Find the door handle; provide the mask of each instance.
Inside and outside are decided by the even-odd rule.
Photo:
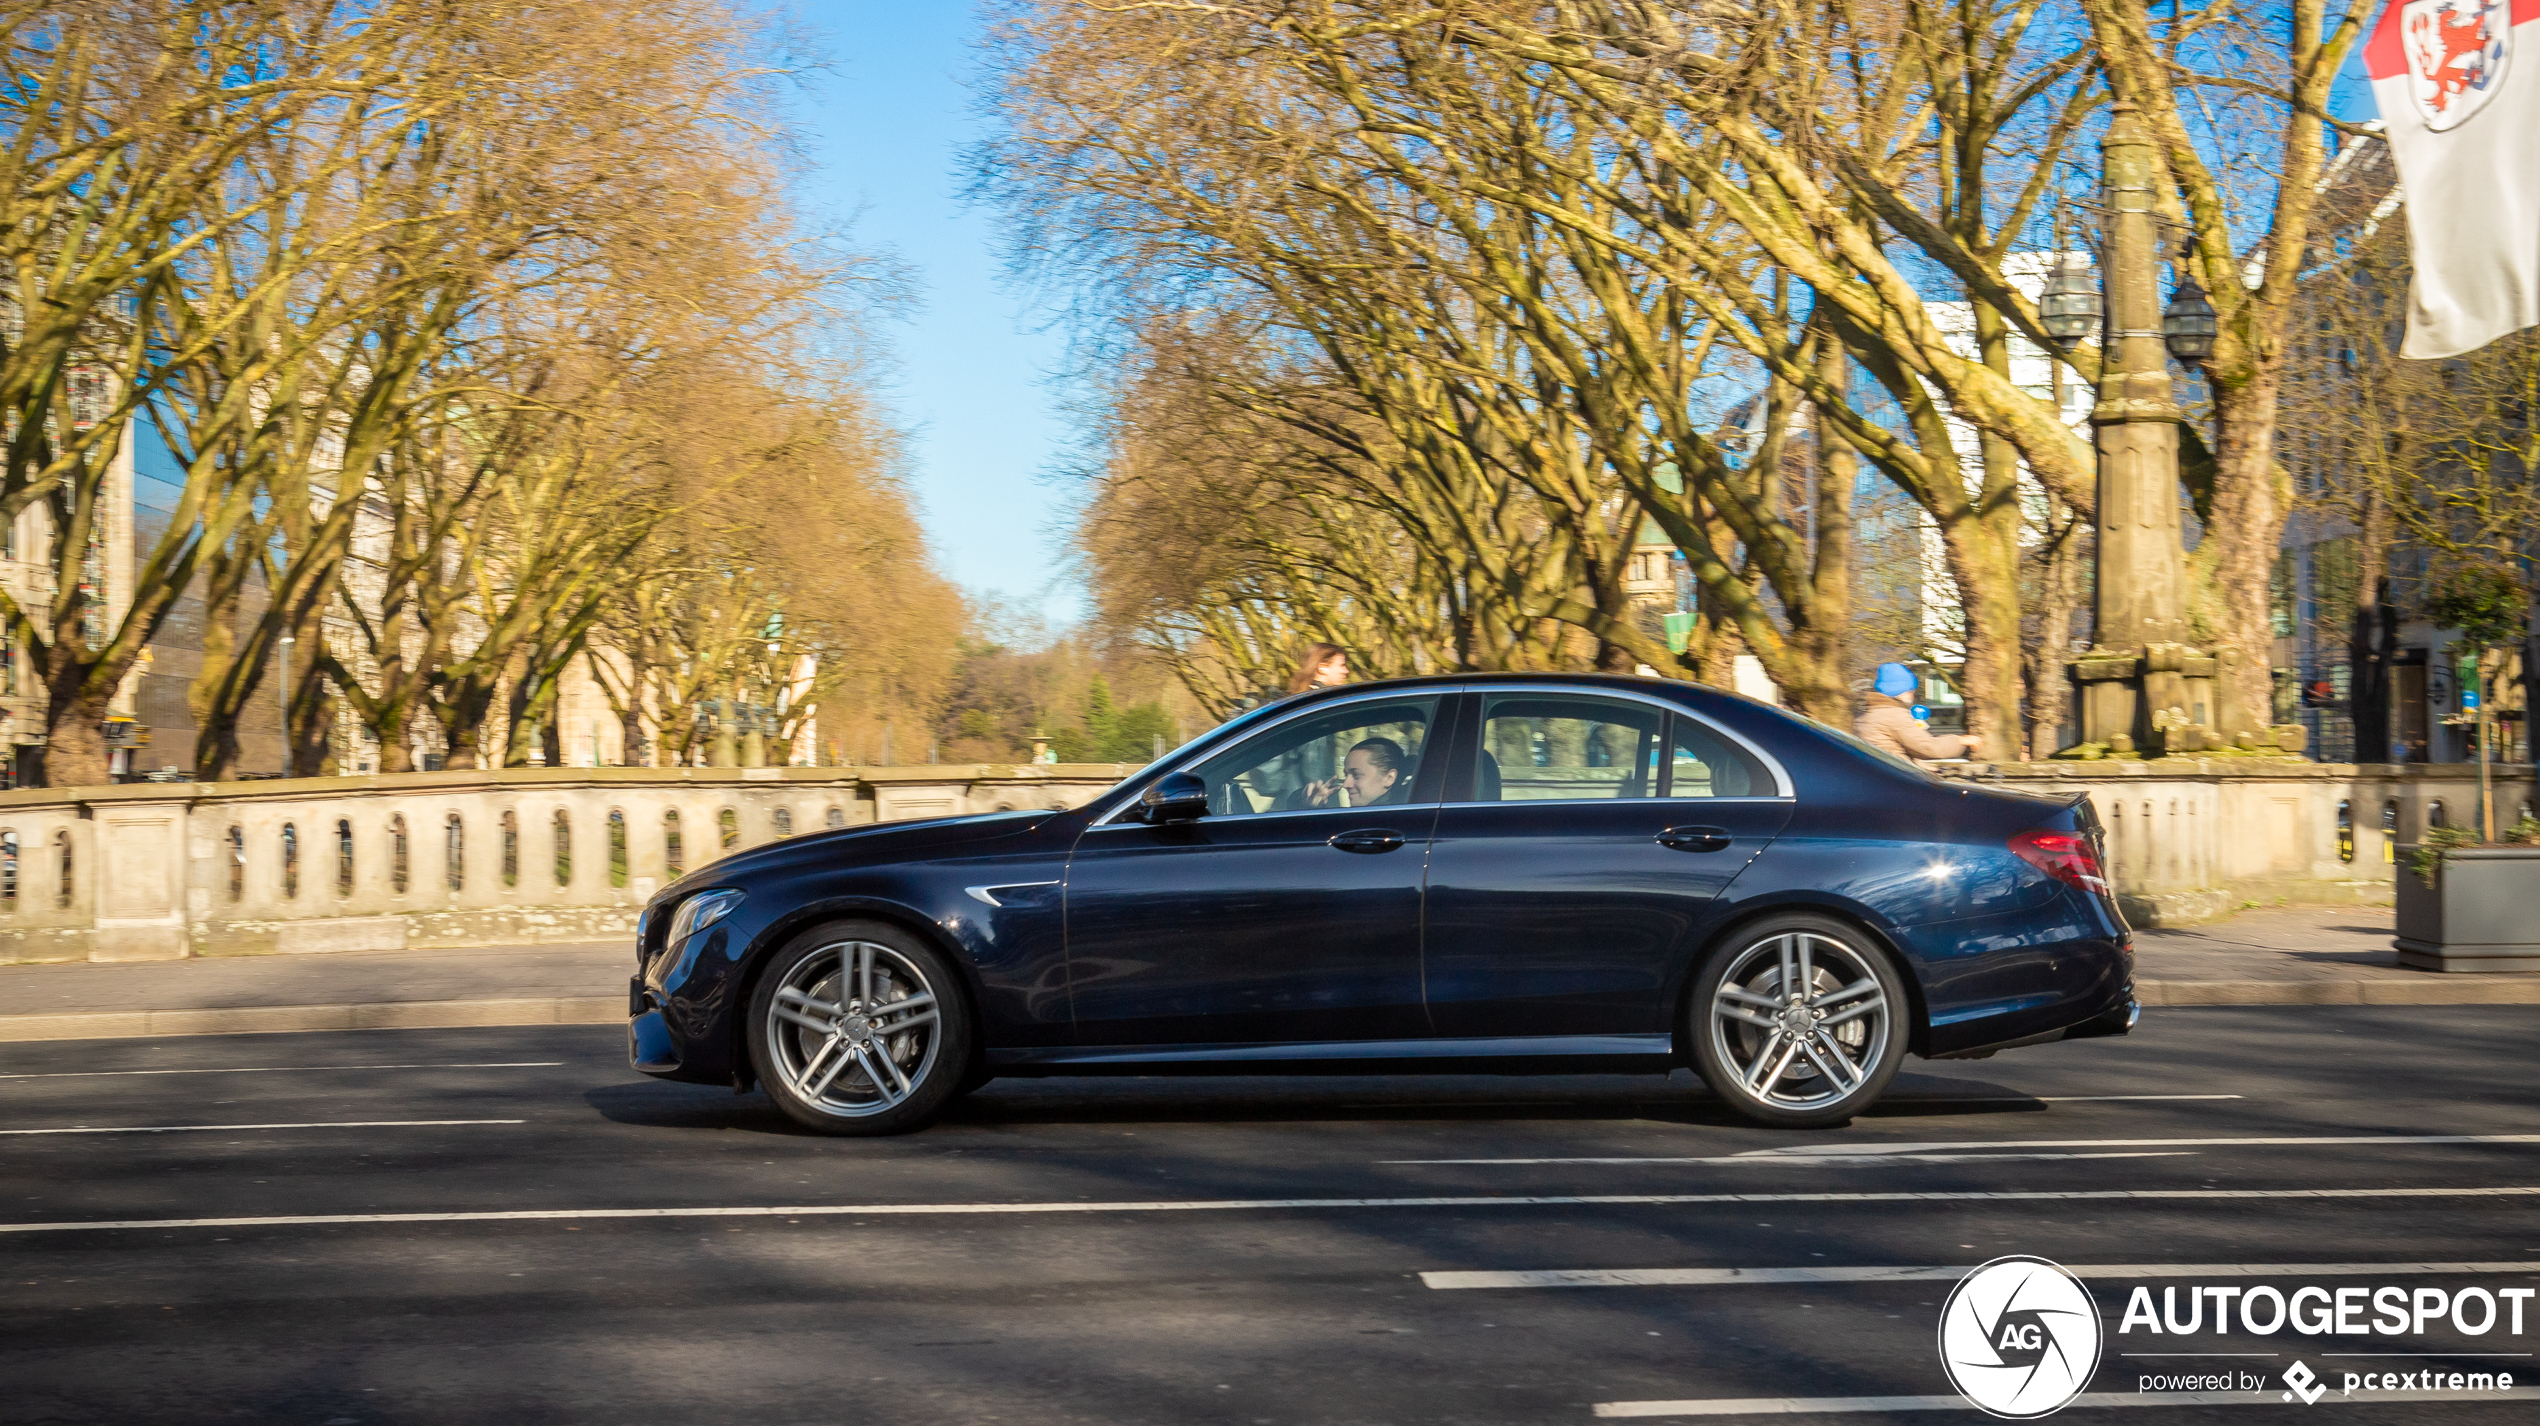
[[[1398,849],[1405,844],[1405,838],[1398,832],[1388,829],[1375,828],[1346,831],[1329,838],[1329,845],[1342,851],[1360,853],[1381,853]]]
[[[1655,839],[1659,844],[1677,850],[1691,852],[1713,852],[1727,849],[1733,840],[1726,829],[1709,826],[1682,826],[1668,828],[1657,835]]]

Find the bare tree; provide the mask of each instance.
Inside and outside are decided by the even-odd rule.
[[[2462,570],[2520,570],[2532,556],[2540,517],[2540,436],[2533,426],[2534,402],[2540,400],[2540,340],[2524,332],[2460,358],[2424,362],[2401,357],[2409,276],[2407,222],[2385,148],[2370,139],[2345,156],[2322,195],[2322,239],[2311,251],[2288,344],[2283,408],[2292,436],[2286,453],[2302,476],[2297,497],[2332,518],[2328,530],[2354,542],[2352,565],[2336,582],[2351,589],[2348,625],[2349,699],[2359,760],[2380,761],[2391,747],[2389,670],[2396,648],[2400,612],[2390,572],[2393,548],[2409,546],[2427,559],[2432,582]]]

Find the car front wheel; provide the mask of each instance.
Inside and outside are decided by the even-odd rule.
[[[1799,914],[1773,917],[1742,929],[1713,952],[1695,983],[1689,1029],[1698,1071],[1716,1094],[1747,1119],[1780,1127],[1819,1127],[1840,1124],[1874,1104],[1897,1073],[1906,1050],[1908,1003],[1891,961],[1856,928],[1829,917]]]
[[[761,1083],[789,1117],[811,1128],[838,1135],[885,1135],[923,1127],[954,1096],[971,1064],[972,1038],[962,982],[941,954],[914,936],[886,924],[849,922],[825,926],[798,937],[775,954],[754,993],[750,1013],[750,1051]]]

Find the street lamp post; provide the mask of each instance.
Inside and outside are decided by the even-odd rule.
[[[2174,401],[2167,359],[2198,366],[2212,355],[2218,330],[2216,311],[2199,285],[2183,275],[2165,308],[2159,288],[2161,218],[2154,208],[2160,164],[2135,106],[2119,102],[2101,144],[2106,191],[2105,293],[2100,375],[2093,421],[2097,454],[2097,536],[2094,642],[2070,665],[2081,692],[2083,742],[2120,756],[2204,751],[2236,735],[2247,746],[2298,753],[2298,729],[2239,729],[2229,681],[2240,672],[2231,654],[2198,650],[2189,643],[2179,486],[2180,410]],[[2070,260],[2063,260],[2041,299],[2041,321],[2068,350],[2088,334],[2087,281]]]
[[[2082,691],[2083,740],[2120,751],[2168,752],[2173,721],[2186,722],[2184,568],[2178,501],[2178,409],[2171,396],[2157,278],[2156,154],[2134,107],[2120,103],[2102,143],[2108,210],[2106,312],[2098,400],[2091,418],[2096,429],[2098,529],[2094,646],[2073,663]]]

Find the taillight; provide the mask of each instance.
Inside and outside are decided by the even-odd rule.
[[[2008,850],[2054,879],[2095,894],[2106,895],[2110,890],[2099,862],[2087,839],[2079,835],[2033,828],[2015,835],[2008,842]]]

